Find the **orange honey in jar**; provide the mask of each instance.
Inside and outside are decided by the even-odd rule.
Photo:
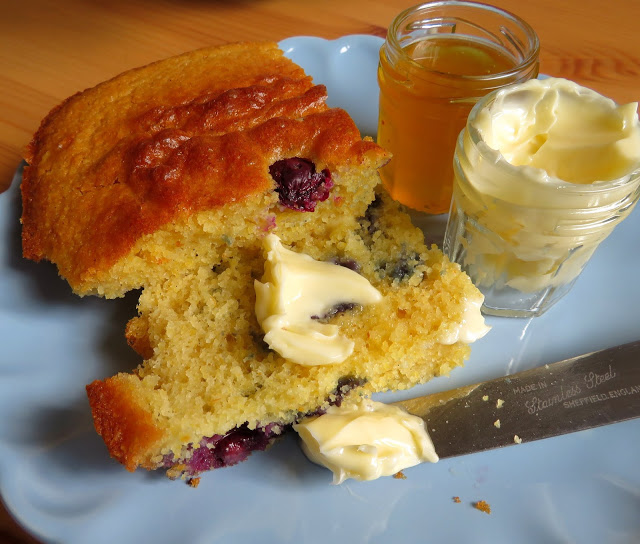
[[[471,2],[449,0],[424,4],[405,10],[391,23],[385,43],[381,48],[378,75],[380,90],[380,105],[377,142],[392,152],[393,158],[381,171],[382,181],[393,198],[413,209],[432,214],[447,213],[450,204],[453,178],[453,155],[458,135],[465,125],[469,112],[478,99],[499,87],[537,77],[539,40],[532,28],[516,16],[488,5]]]

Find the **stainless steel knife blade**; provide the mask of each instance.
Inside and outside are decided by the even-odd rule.
[[[486,382],[396,403],[410,412],[423,418],[440,459],[455,456],[541,439],[640,417],[640,340],[631,343],[586,354]]]

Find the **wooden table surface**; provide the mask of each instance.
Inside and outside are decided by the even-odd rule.
[[[47,112],[66,97],[127,69],[161,58],[203,46],[241,40],[277,40],[296,35],[311,35],[329,38],[358,33],[384,36],[388,25],[397,13],[414,4],[415,0],[327,0],[322,2],[303,0],[92,0],[1,0],[0,5],[0,191],[8,186],[30,138]],[[609,96],[619,102],[640,100],[640,2],[634,0],[492,0],[493,4],[518,14],[535,28],[541,40],[541,72],[569,78]],[[9,544],[38,542],[19,527],[0,504],[0,542]]]

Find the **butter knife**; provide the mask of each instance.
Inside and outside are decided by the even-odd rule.
[[[626,344],[575,357],[486,382],[396,403],[424,420],[439,457],[446,458],[555,436],[640,417],[640,340]]]

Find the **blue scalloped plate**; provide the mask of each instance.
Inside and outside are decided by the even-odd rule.
[[[0,327],[2,341],[0,367],[0,488],[7,507],[28,530],[47,542],[76,544],[127,543],[350,543],[389,542],[486,543],[640,543],[640,472],[637,453],[640,446],[640,420],[407,469],[405,481],[389,478],[366,483],[348,482],[340,486],[330,486],[331,473],[306,461],[293,437],[285,438],[266,453],[255,455],[242,465],[206,474],[197,490],[141,470],[131,475],[109,457],[101,440],[93,430],[84,389],[86,383],[138,364],[123,338],[124,324],[135,311],[136,295],[117,301],[74,297],[51,265],[26,262],[20,256],[18,171],[11,190],[0,196]],[[489,318],[493,331],[475,345],[467,366],[402,395],[383,395],[382,400],[394,400],[472,383],[639,338],[640,334],[640,288],[638,284],[640,213],[636,210],[602,245],[570,294],[544,316],[529,320]],[[328,87],[331,104],[347,108],[365,134],[375,134],[377,107],[376,63],[381,39],[369,36],[349,36],[333,41],[304,37],[286,39],[281,44],[286,53]],[[474,509],[471,503],[483,498],[492,506],[491,516]]]

